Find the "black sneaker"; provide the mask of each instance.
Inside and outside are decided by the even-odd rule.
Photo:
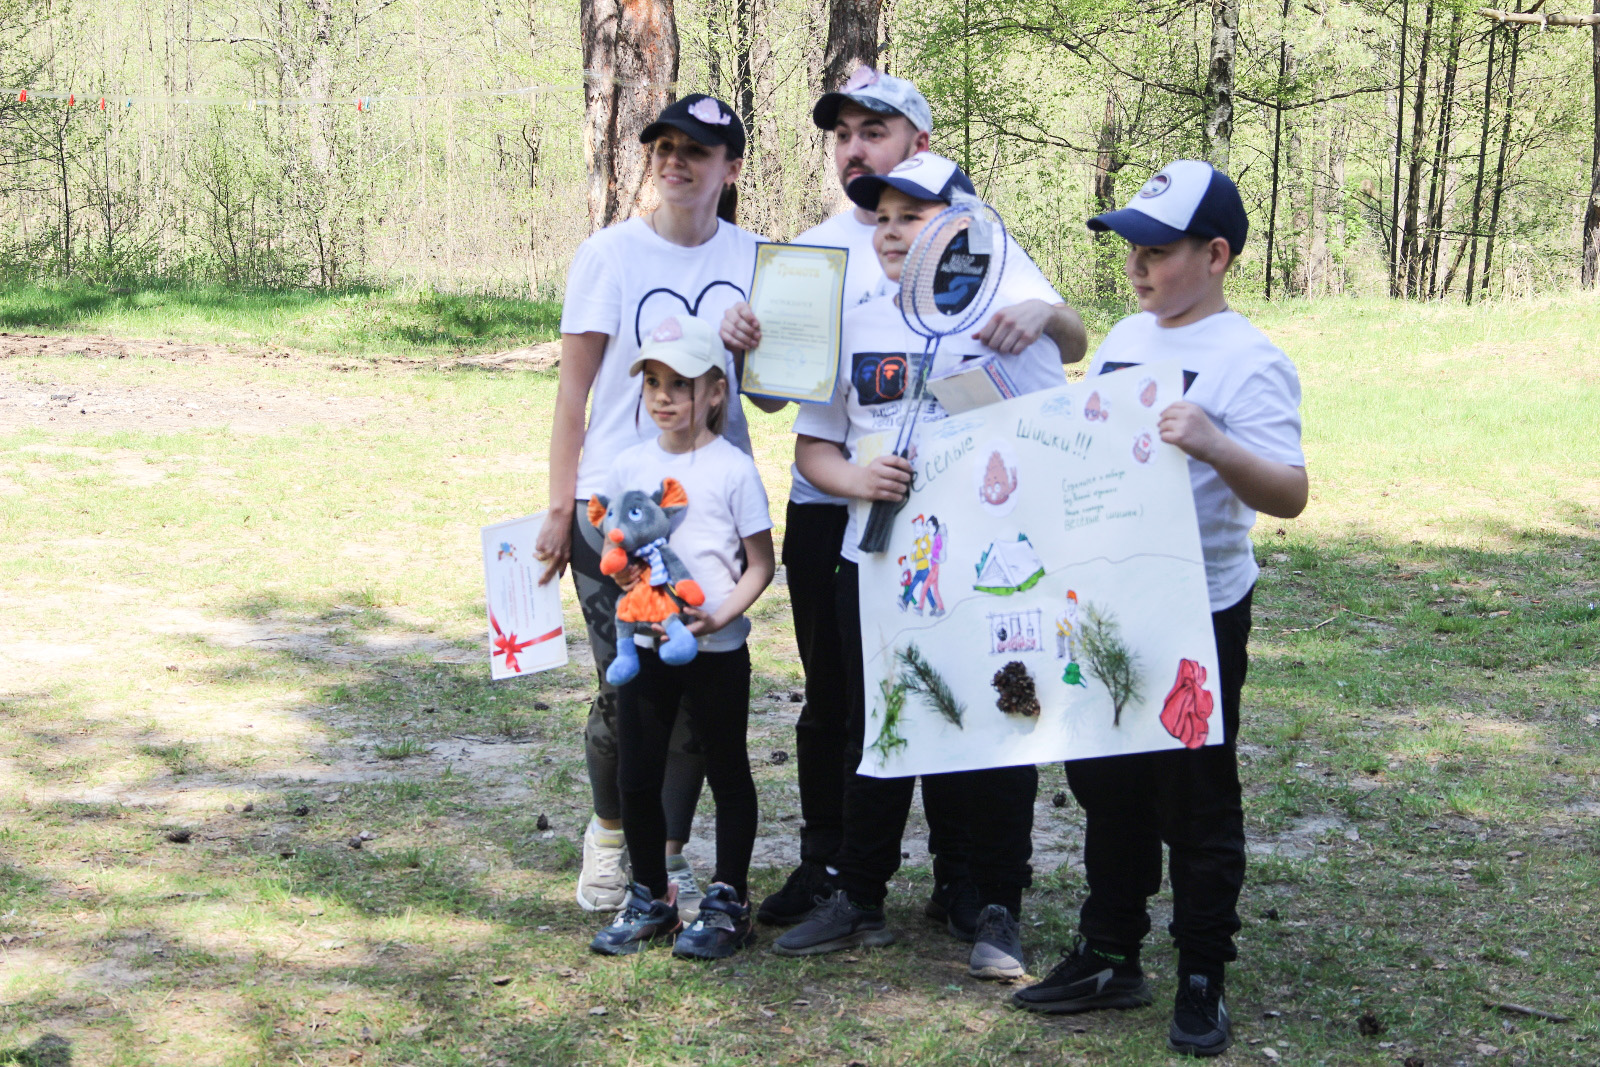
[[[1014,994],[1011,999],[1013,1006],[1030,1011],[1053,1014],[1068,1014],[1100,1009],[1131,1009],[1150,1005],[1153,999],[1139,964],[1127,958],[1118,961],[1096,952],[1080,939],[1069,954],[1041,981]]]
[[[591,951],[608,955],[625,955],[637,953],[655,939],[669,936],[679,928],[680,924],[675,903],[655,900],[648,889],[636,883],[630,886],[625,904],[612,923],[597,933],[590,944]]]
[[[779,926],[793,925],[807,917],[817,906],[819,902],[831,895],[834,889],[823,865],[804,860],[789,876],[782,888],[762,901],[757,912],[757,919],[764,924]]]
[[[979,919],[982,908],[976,884],[966,879],[959,879],[936,886],[924,908],[924,914],[933,921],[945,924],[949,933],[959,940],[971,943],[977,938]]]
[[[714,883],[702,898],[696,920],[682,931],[677,938],[673,950],[674,955],[682,958],[719,959],[726,958],[747,945],[754,939],[749,905],[738,902],[736,891],[726,884]]]
[[[1232,1040],[1230,1019],[1224,1003],[1222,986],[1201,974],[1180,975],[1173,1016],[1169,1029],[1169,1049],[1180,1054],[1202,1057],[1216,1056],[1231,1048]]]
[[[886,946],[894,942],[894,936],[887,928],[882,907],[864,908],[852,902],[844,890],[839,890],[817,906],[805,920],[787,932],[774,943],[773,950],[776,954],[790,957],[814,955],[860,946],[869,947]]]
[[[1025,970],[1019,924],[1006,907],[998,904],[991,904],[984,908],[980,916],[977,935],[969,956],[969,973],[977,979],[1006,980],[1023,977]]]

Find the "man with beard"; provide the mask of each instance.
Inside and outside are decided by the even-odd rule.
[[[795,732],[802,814],[801,861],[782,889],[763,900],[757,918],[771,925],[797,924],[834,890],[829,865],[844,840],[844,793],[861,755],[863,738],[851,737],[842,675],[844,666],[834,581],[849,513],[845,501],[818,490],[794,467],[782,554],[798,646],[805,675],[805,701]],[[861,66],[838,91],[825,93],[813,108],[816,127],[834,134],[834,161],[841,188],[861,176],[885,174],[929,146],[933,119],[928,102],[911,82]],[[1065,305],[1020,247],[1010,240],[995,312],[975,338],[997,352],[1016,355],[1045,335],[1055,343],[1064,364],[1082,359],[1088,336],[1077,313]],[[969,817],[963,797],[940,776],[928,776],[922,785],[936,885],[924,912],[968,943],[977,937],[980,897],[965,870]],[[873,242],[876,213],[854,205],[795,238],[797,244],[847,248],[849,253],[843,297],[845,311],[888,290]],[[753,349],[760,343],[760,325],[748,304],[740,302],[726,312],[721,331],[724,343],[734,351]],[[973,812],[974,828],[982,832],[982,812]]]

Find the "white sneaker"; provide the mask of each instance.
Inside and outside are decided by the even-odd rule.
[[[626,902],[630,874],[625,839],[622,830],[607,830],[592,818],[584,834],[582,864],[576,891],[576,902],[586,911],[616,911]]]
[[[686,858],[680,855],[666,857],[669,882],[676,888],[676,902],[680,919],[686,926],[691,925],[697,920],[704,895]]]

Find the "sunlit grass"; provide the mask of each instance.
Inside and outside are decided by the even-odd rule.
[[[580,741],[593,674],[582,664],[506,685],[486,682],[477,526],[541,508],[554,375],[276,361],[273,366],[58,358],[22,369],[42,381],[150,387],[172,396],[232,383],[381,402],[375,418],[251,437],[226,431],[31,430],[0,437],[0,474],[26,489],[0,499],[0,1063],[25,1062],[50,1034],[70,1042],[74,1063],[367,1064],[1163,1064],[1164,1010],[1051,1021],[1009,1014],[1001,991],[966,979],[963,950],[919,917],[928,872],[905,870],[890,890],[896,949],[795,963],[757,949],[721,966],[688,969],[660,954],[603,962],[583,949],[597,922],[571,902],[589,793]],[[1306,1064],[1470,1063],[1487,1042],[1513,1063],[1584,1062],[1600,1044],[1600,954],[1583,939],[1600,876],[1600,742],[1594,726],[1600,591],[1600,413],[1585,341],[1600,328],[1600,303],[1580,295],[1535,304],[1446,309],[1327,303],[1262,308],[1257,319],[1300,363],[1315,503],[1302,520],[1258,526],[1259,589],[1241,750],[1253,851],[1230,997],[1240,1035]],[[751,750],[767,838],[791,840],[799,824],[791,725],[800,678],[782,585],[756,605]],[[1023,937],[1036,972],[1072,937],[1083,892],[1082,827],[1058,767],[1043,767],[1038,832],[1062,863],[1039,864]],[[218,314],[242,330],[300,330],[307,347],[355,354],[394,351],[353,308],[400,298],[378,294],[272,299],[218,295]],[[145,296],[54,326],[229,340],[192,302]],[[781,536],[791,416],[751,414],[752,435]],[[1575,1015],[1572,1025],[1519,1020],[1510,1034],[1481,1005],[1491,995]],[[507,347],[527,322],[492,310],[456,329]],[[1163,999],[1175,972],[1162,937],[1145,954]],[[1389,1027],[1379,1040],[1354,1030],[1369,1009]],[[776,888],[784,871],[760,870],[756,895]]]

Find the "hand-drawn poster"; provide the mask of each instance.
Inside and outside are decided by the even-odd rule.
[[[489,633],[491,680],[517,677],[564,665],[567,661],[559,581],[538,585],[545,566],[534,558],[535,545],[547,513],[541,513],[481,528]]]
[[[1222,707],[1204,566],[1185,453],[1158,439],[1160,411],[1182,397],[1183,375],[1176,361],[1136,367],[923,424],[913,461],[916,472],[912,496],[896,518],[888,552],[862,556],[859,581],[868,715],[861,773],[886,777],[1034,763],[1221,743]]]

